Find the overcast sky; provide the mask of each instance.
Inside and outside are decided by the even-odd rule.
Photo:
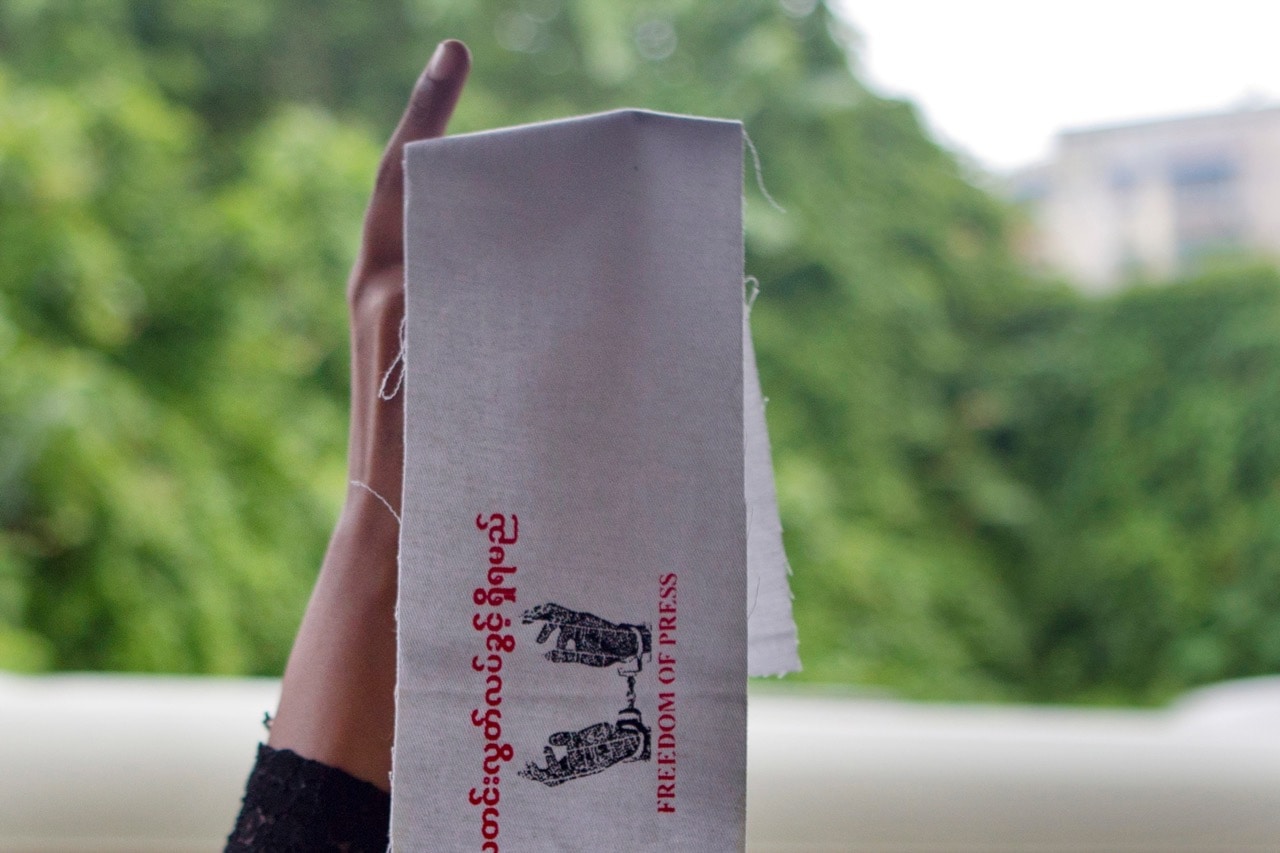
[[[1041,0],[832,0],[862,36],[860,60],[864,78],[881,92],[909,97],[921,106],[936,137],[992,169],[1005,170],[1041,159],[1048,153],[1054,133],[1061,129],[1232,108],[1247,103],[1280,104],[1280,0],[1218,0],[1203,2],[1128,0],[1056,2]]]

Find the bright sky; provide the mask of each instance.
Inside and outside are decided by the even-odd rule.
[[[1280,3],[1275,0],[1073,0],[832,0],[862,36],[860,63],[865,79],[883,93],[909,97],[921,106],[935,136],[951,147],[966,152],[991,169],[1004,170],[1039,160],[1049,153],[1053,136],[1059,129],[1227,109],[1249,103],[1280,104]]]

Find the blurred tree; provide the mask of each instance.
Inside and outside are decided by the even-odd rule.
[[[234,177],[215,177],[206,158],[212,136],[204,116],[165,92],[152,60],[136,43],[127,9],[116,4],[86,4],[83,17],[58,4],[9,4],[0,11],[0,36],[7,62],[0,70],[0,203],[0,345],[9,366],[0,382],[0,525],[0,661],[4,666],[231,672],[276,672],[289,646],[343,484],[345,330],[342,284],[377,146],[363,131],[344,128],[321,112],[285,107],[236,141]]]
[[[1025,681],[1034,697],[1155,700],[1204,681],[1280,671],[1280,561],[1276,522],[1280,515],[1280,388],[1274,380],[1280,364],[1280,276],[1267,269],[1239,269],[1161,288],[1131,290],[1100,301],[1080,301],[1024,325],[993,360],[995,378],[984,392],[994,415],[982,430],[1012,471],[1037,495],[1040,509],[1021,542],[1009,578],[1031,628],[1031,663]]]
[[[1276,668],[1276,586],[1270,500],[1275,393],[1262,379],[1274,363],[1274,278],[1261,273],[1095,302],[1025,278],[1009,253],[1006,214],[961,163],[927,139],[911,106],[869,94],[847,64],[851,36],[816,0],[663,0],[639,5],[586,0],[370,0],[364,3],[90,0],[75,5],[26,0],[0,5],[0,348],[6,362],[0,393],[0,666],[272,673],[280,669],[342,492],[346,360],[342,288],[379,147],[415,74],[441,36],[464,37],[477,53],[476,70],[453,127],[465,131],[627,105],[742,118],[761,155],[763,178],[786,211],[770,206],[747,173],[747,266],[764,291],[753,313],[791,557],[807,678],[870,684],[928,697],[1153,698],[1185,684]]]

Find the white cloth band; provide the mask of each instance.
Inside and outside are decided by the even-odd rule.
[[[397,850],[523,850],[733,851],[744,845],[746,674],[795,668],[795,638],[759,389],[742,307],[741,126],[735,123],[623,110],[595,116],[416,143],[406,147],[407,215],[406,441],[399,609],[399,666],[391,838]]]

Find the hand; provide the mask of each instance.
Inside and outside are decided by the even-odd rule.
[[[403,395],[396,395],[390,400],[379,399],[382,380],[400,354],[400,328],[404,313],[404,263],[403,220],[404,192],[403,147],[409,142],[442,136],[456,104],[469,69],[470,57],[462,42],[451,40],[441,43],[415,87],[408,106],[383,154],[370,204],[366,212],[360,251],[349,281],[347,294],[352,320],[352,390],[349,459],[350,479],[364,484],[389,501],[398,515],[401,493],[403,442]]]
[[[383,155],[364,222],[361,247],[346,290],[351,316],[351,412],[348,456],[350,489],[286,668],[279,710],[272,724],[269,744],[336,767],[389,791],[396,677],[396,626],[397,556],[403,456],[403,394],[379,396],[384,377],[400,357],[400,329],[404,314],[403,147],[408,142],[441,136],[458,100],[470,66],[470,54],[460,41],[441,42],[414,88],[410,101]]]
[[[634,663],[636,672],[640,671],[651,650],[651,633],[648,625],[614,624],[590,613],[574,611],[549,601],[525,611],[522,615],[522,624],[543,623],[536,638],[538,644],[545,643],[554,631],[559,631],[555,641],[555,648],[545,653],[545,659],[558,663],[579,663],[594,667],[604,667],[616,664]]]

